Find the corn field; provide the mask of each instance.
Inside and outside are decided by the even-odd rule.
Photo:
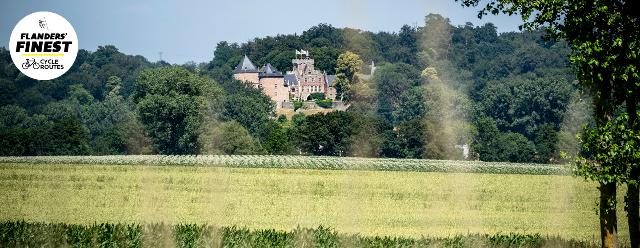
[[[78,247],[597,247],[593,244],[581,241],[567,240],[556,237],[544,237],[539,235],[507,234],[482,235],[478,234],[457,235],[449,238],[410,238],[383,236],[364,236],[356,234],[343,234],[322,226],[315,228],[297,228],[291,231],[280,231],[272,229],[252,230],[234,227],[217,227],[209,225],[177,224],[179,225],[153,224],[140,225],[136,224],[95,224],[91,225],[34,223],[21,221],[15,222],[0,222],[0,247],[65,247],[69,246]]]

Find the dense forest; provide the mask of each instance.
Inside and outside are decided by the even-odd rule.
[[[416,27],[405,25],[397,32],[371,32],[322,24],[312,27],[301,34],[280,35],[254,39],[242,44],[221,42],[216,45],[210,63],[174,65],[162,61],[153,63],[143,57],[123,54],[114,46],[100,46],[95,52],[80,50],[72,68],[63,76],[51,81],[36,81],[25,76],[12,64],[9,52],[0,47],[0,156],[22,155],[189,154],[295,154],[408,158],[463,159],[461,145],[470,144],[470,160],[550,163],[560,161],[561,152],[575,153],[578,147],[575,136],[591,111],[575,84],[575,76],[567,58],[571,50],[566,43],[545,39],[543,31],[498,33],[494,24],[454,26],[444,17],[432,14],[426,16],[424,25]],[[307,115],[299,113],[290,118],[276,115],[273,102],[259,90],[232,79],[232,69],[245,54],[260,65],[270,63],[281,71],[289,71],[296,49],[308,49],[318,69],[333,74],[341,71],[337,63],[340,55],[351,51],[362,62],[357,75],[369,74],[371,61],[378,67],[371,77],[354,77],[349,88],[349,110]]]

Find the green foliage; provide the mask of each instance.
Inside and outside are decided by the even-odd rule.
[[[298,228],[291,231],[277,231],[273,229],[250,230],[246,228],[230,227],[218,227],[207,225],[183,224],[174,225],[158,224],[103,224],[83,225],[35,223],[21,221],[13,222],[0,222],[0,245],[10,247],[58,247],[63,246],[84,247],[139,247],[143,246],[208,247],[370,247],[475,247],[594,247],[589,243],[580,241],[559,239],[554,237],[543,237],[538,234],[521,234],[511,233],[507,235],[502,234],[488,235],[459,235],[449,238],[434,238],[430,237],[416,238],[411,238],[387,236],[364,236],[356,234],[343,234],[326,227],[320,226],[316,228]],[[167,236],[172,236],[172,241],[166,242]]]
[[[625,113],[599,127],[589,127],[585,128],[584,133],[581,137],[582,145],[582,154],[577,158],[578,170],[578,174],[592,180],[606,183],[619,182],[628,182],[635,183],[636,178],[628,178],[628,172],[631,168],[640,166],[640,131],[631,128],[628,115]]]
[[[411,106],[421,104],[414,102],[404,102],[403,95],[406,100],[418,101],[422,99],[421,94],[421,90],[419,87],[416,89],[411,89],[420,85],[419,78],[419,73],[416,69],[409,65],[400,63],[401,64],[389,64],[381,66],[377,69],[375,74],[372,79],[373,83],[376,85],[377,93],[377,112],[379,116],[392,123],[397,123],[394,119],[393,113],[396,112],[396,116],[403,115],[400,111],[413,111],[409,109],[403,110],[400,107],[401,103]],[[414,118],[420,116],[403,116],[400,118]],[[411,90],[411,93],[404,93]]]
[[[638,40],[640,40],[639,19],[634,11],[636,6],[634,2],[613,0],[609,1],[553,1],[543,0],[533,1],[511,0],[507,1],[493,0],[487,3],[479,13],[479,17],[490,13],[495,14],[502,13],[520,15],[525,23],[520,27],[529,30],[544,29],[551,38],[566,41],[571,48],[569,59],[576,69],[580,85],[591,91],[593,95],[596,127],[586,133],[585,142],[600,141],[608,143],[609,132],[613,128],[610,123],[616,107],[626,101],[637,101],[639,76],[638,69],[640,62]],[[602,182],[612,182],[622,175],[614,174],[622,171],[617,167],[625,164],[612,164],[619,151],[611,150],[612,154],[605,155],[610,147],[599,148],[594,144],[584,144],[595,156],[587,155],[580,164],[591,164],[598,169],[582,171],[588,173],[587,177]],[[479,0],[461,0],[464,6],[476,6]],[[605,161],[592,161],[599,158]]]
[[[471,145],[471,149],[479,156],[478,158],[483,161],[495,161],[498,159],[500,151],[497,149],[499,144],[497,138],[501,135],[496,125],[495,121],[489,118],[481,118],[476,121],[475,125],[477,129],[478,134],[474,141]]]
[[[354,132],[349,135],[351,142],[348,154],[361,156],[414,157],[460,159],[452,146],[470,142],[471,132],[475,128],[465,122],[489,116],[497,123],[499,135],[510,132],[523,134],[529,141],[535,141],[536,151],[532,161],[543,161],[542,154],[557,154],[550,145],[550,133],[540,131],[538,127],[548,124],[558,129],[563,118],[566,96],[575,89],[568,83],[575,79],[565,57],[570,51],[566,41],[544,41],[539,30],[498,34],[494,24],[453,26],[447,18],[433,14],[426,16],[424,27],[403,26],[396,32],[372,32],[320,24],[305,31],[300,35],[281,35],[256,38],[244,43],[219,42],[215,47],[212,60],[206,65],[186,64],[182,66],[188,72],[211,78],[220,83],[225,92],[217,92],[215,97],[204,97],[206,107],[197,109],[201,104],[190,96],[201,93],[183,92],[174,97],[164,93],[156,94],[154,102],[172,104],[147,106],[168,111],[166,116],[157,115],[157,120],[164,119],[167,125],[152,127],[162,132],[149,132],[150,112],[142,117],[134,82],[142,70],[169,65],[165,62],[149,63],[144,57],[124,55],[114,46],[101,46],[94,52],[79,50],[76,62],[69,72],[55,80],[40,82],[21,75],[11,61],[9,51],[0,47],[0,106],[17,105],[25,110],[28,118],[2,131],[7,154],[28,155],[54,154],[49,141],[52,122],[72,114],[89,133],[89,153],[98,155],[115,154],[145,154],[159,151],[158,142],[166,140],[163,150],[170,150],[174,153],[197,153],[202,151],[197,142],[205,132],[203,127],[215,127],[217,122],[239,122],[259,149],[255,153],[289,154],[305,150],[300,144],[307,143],[293,130],[299,126],[274,121],[274,103],[258,89],[232,80],[232,70],[245,53],[259,64],[270,63],[281,71],[289,70],[295,49],[309,50],[316,63],[316,69],[348,79],[350,84],[344,84],[345,99],[350,101],[349,112],[367,117],[354,119]],[[378,65],[375,75],[366,81],[359,78],[361,66],[372,61]],[[446,86],[446,90],[428,84],[436,79]],[[373,131],[369,137],[359,130],[365,127]],[[429,68],[433,74],[421,76],[420,71]],[[424,129],[408,128],[411,123],[418,123]],[[293,102],[295,111],[302,106],[302,102]],[[330,102],[317,103],[328,108]],[[419,136],[409,138],[410,131]],[[362,146],[354,149],[353,141]],[[508,111],[494,111],[503,108]]]
[[[264,145],[266,151],[270,154],[289,154],[293,153],[294,149],[293,140],[292,134],[290,133],[290,129],[288,129],[281,124],[277,123],[270,133],[268,138]]]
[[[478,134],[475,140],[472,144],[472,150],[479,154],[479,158],[483,161],[498,161],[521,162],[533,161],[536,150],[536,148],[534,144],[521,134],[509,132],[505,133],[500,133],[494,121],[488,118],[484,118],[477,121],[476,124]]]
[[[543,245],[541,243],[545,240],[538,234],[532,234],[534,235],[528,234],[524,235],[515,233],[510,233],[506,235],[504,234],[498,234],[492,235],[488,237],[490,244],[496,246],[519,247],[539,247]]]
[[[518,163],[532,161],[536,150],[534,144],[521,134],[508,132],[503,134],[498,137],[497,142],[498,145],[497,150],[501,152],[499,153],[494,161],[506,161]]]
[[[341,50],[334,47],[328,47],[325,46],[317,48],[313,47],[309,49],[310,55],[314,60],[316,69],[323,71],[331,75],[335,75],[337,66],[336,63],[337,59],[341,52]],[[291,66],[291,60],[288,60],[283,68],[289,69]]]
[[[336,74],[335,85],[336,91],[338,96],[340,96],[340,100],[348,101],[352,93],[351,90],[352,85],[357,84],[357,74],[360,70],[363,63],[358,54],[348,51],[347,51],[339,55],[336,62]]]
[[[448,18],[445,18],[437,14],[428,14],[425,18],[425,26],[422,38],[422,50],[419,54],[423,61],[425,61],[428,66],[439,60],[446,59],[450,51],[449,45],[451,40],[451,31],[452,27]]]
[[[182,68],[176,67],[162,67],[162,68],[146,70],[141,73],[139,78],[136,82],[135,89],[132,98],[137,107],[138,114],[158,152],[165,154],[194,154],[198,149],[197,138],[206,111],[210,106],[211,100],[216,97],[216,84],[210,79],[198,76]]]
[[[319,113],[306,117],[300,131],[301,148],[304,152],[315,155],[346,156],[351,144],[350,139],[352,134],[354,134],[355,127],[351,125],[353,122],[353,117],[350,113],[341,111],[336,111],[328,113]]]
[[[311,93],[308,98],[308,100],[321,100],[325,99],[325,94],[323,93]]]
[[[9,155],[13,156],[28,155],[88,155],[91,151],[89,146],[90,138],[86,129],[76,117],[67,112],[63,112],[59,117],[48,119],[47,117],[39,115],[28,116],[22,108],[10,105],[0,108],[0,112],[6,117],[2,120],[0,134],[0,154],[5,156]]]
[[[302,101],[293,101],[294,108],[294,112],[295,111],[299,109],[303,106],[304,102]]]
[[[321,99],[323,100],[317,99],[319,100],[315,100],[316,105],[317,105],[322,108],[329,109],[327,108],[332,108],[333,100],[329,99]]]
[[[422,87],[412,87],[401,94],[399,101],[399,105],[392,113],[393,120],[398,123],[406,122],[415,119],[424,117],[426,111],[425,106],[425,101]],[[382,102],[387,102],[385,101],[379,101]]]
[[[559,157],[555,155],[556,151],[556,146],[559,140],[558,133],[552,125],[547,124],[539,127],[536,134],[535,143],[535,149],[537,154],[536,161],[540,163],[549,163],[553,157]]]
[[[425,130],[424,122],[420,119],[415,119],[402,123],[398,128],[398,137],[399,145],[401,150],[400,153],[405,155],[401,157],[414,158],[423,158],[425,154],[424,134]]]
[[[536,132],[540,126],[547,124],[551,125],[555,129],[561,123],[573,91],[572,86],[567,82],[561,79],[544,78],[528,79],[513,77],[496,82],[491,82],[482,90],[477,107],[481,115],[488,116],[495,120],[498,127],[501,131],[509,131],[523,134],[530,139],[534,139]]]
[[[274,115],[275,103],[267,96],[263,94],[261,90],[236,80],[223,82],[222,85],[226,93],[222,105],[222,112],[221,119],[225,121],[229,121],[233,120],[238,122],[248,130],[250,134],[263,142],[267,139],[272,127],[272,121],[271,119]]]
[[[199,135],[200,150],[200,154],[250,154],[258,154],[262,152],[262,149],[259,142],[254,139],[242,125],[235,121],[230,121],[228,122],[218,123],[209,125],[204,132]]]

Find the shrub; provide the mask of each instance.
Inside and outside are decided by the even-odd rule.
[[[315,100],[315,102],[319,107],[324,108],[331,108],[332,106],[332,100],[330,99],[325,99],[323,100]]]
[[[323,93],[312,93],[308,96],[307,100],[321,100],[325,99],[325,94]]]

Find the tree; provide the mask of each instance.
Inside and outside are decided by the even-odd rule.
[[[603,125],[587,128],[584,133],[582,139],[582,157],[578,158],[579,173],[589,179],[593,180],[614,182],[620,179],[620,175],[628,174],[634,167],[629,167],[617,166],[621,164],[628,164],[634,166],[640,165],[640,132],[632,128],[628,114],[625,113],[612,120],[605,123]],[[602,203],[602,198],[600,204],[606,204],[615,206],[615,202],[606,202]],[[611,192],[607,192],[615,197],[616,191]],[[631,181],[630,183],[637,183],[637,181]],[[633,215],[629,212],[629,216]]]
[[[422,98],[419,77],[419,71],[415,70],[414,67],[403,63],[396,64],[387,64],[380,67],[372,78],[376,90],[377,112],[379,116],[391,123],[397,124],[397,120],[393,117],[406,118],[415,113],[407,113],[409,110],[400,109],[401,105],[407,105],[411,106],[420,104],[414,101]]]
[[[237,47],[234,48],[234,47],[227,42],[226,41],[222,41],[218,43],[217,43],[216,47],[214,51],[214,57],[210,63],[209,64],[209,68],[216,67],[220,67],[226,64],[228,64],[231,59],[239,55]]]
[[[422,87],[412,87],[401,94],[400,98],[400,102],[398,108],[393,111],[393,119],[398,123],[400,123],[424,117],[425,111],[425,102],[423,96],[423,91]]]
[[[230,121],[228,122],[218,123],[200,135],[199,140],[201,147],[200,154],[226,154],[230,155],[237,154],[241,155],[248,154],[257,154],[261,153],[260,143],[253,139],[247,130],[239,123],[235,121]]]
[[[349,109],[348,111],[353,118],[353,122],[350,124],[353,129],[353,133],[350,138],[350,146],[348,150],[348,156],[363,157],[376,157],[380,154],[384,141],[384,137],[381,135],[387,127],[382,119],[372,114],[357,112],[353,112]]]
[[[336,156],[346,156],[351,148],[351,136],[355,133],[355,129],[352,125],[354,117],[350,113],[342,111],[334,111],[325,114],[321,113],[316,114],[306,117],[300,129],[299,140],[300,146],[303,152],[315,155]]]
[[[429,66],[433,66],[433,63],[438,60],[447,59],[450,51],[451,37],[452,33],[449,19],[445,18],[438,14],[428,14],[425,18],[425,26],[422,35],[422,45],[421,43],[422,50],[419,55],[424,63]]]
[[[418,52],[418,40],[419,36],[417,30],[410,26],[405,24],[401,28],[398,34],[399,38],[399,45],[398,49],[400,54],[399,55],[401,59],[400,61],[405,63],[414,65],[418,64],[418,60],[417,56]]]
[[[528,162],[532,161],[534,156],[535,148],[534,144],[521,134],[517,133],[509,132],[502,134],[498,137],[497,144],[498,145],[497,150],[500,151],[497,161],[507,161],[511,162],[520,163]]]
[[[477,120],[475,124],[478,134],[473,141],[471,145],[471,149],[475,152],[479,159],[483,161],[499,161],[500,153],[498,146],[500,132],[497,127],[495,122],[490,118],[485,117]]]
[[[640,29],[640,15],[637,11],[638,7],[637,1],[612,0],[601,1],[585,0],[566,1],[543,0],[490,0],[479,13],[479,17],[491,13],[519,14],[524,22],[521,27],[531,30],[542,27],[546,30],[551,38],[566,40],[573,50],[569,60],[577,67],[579,83],[593,92],[596,129],[595,136],[604,136],[606,133],[600,133],[613,118],[615,106],[626,100],[631,110],[630,117],[632,127],[636,127],[636,102],[630,103],[632,96],[636,96],[640,80],[639,68],[640,64]],[[617,220],[615,206],[616,183],[625,180],[626,175],[618,173],[622,171],[617,167],[629,165],[608,163],[595,160],[591,163],[585,163],[586,166],[598,166],[599,170],[583,170],[587,177],[599,182],[600,196],[600,220],[602,247],[617,247]],[[628,193],[628,218],[632,247],[640,247],[640,223],[638,213],[638,191],[637,184],[631,184]],[[461,0],[464,6],[477,6],[480,0]],[[599,156],[591,154],[586,160],[597,159]]]
[[[547,163],[551,162],[551,159],[555,156],[556,146],[559,140],[558,133],[555,129],[554,125],[549,124],[545,124],[540,126],[536,132],[535,143],[536,151],[537,155],[535,161],[541,163]]]
[[[326,46],[330,47],[341,48],[343,44],[343,36],[340,30],[326,23],[322,23],[314,26],[307,30],[303,32],[301,37],[304,41],[313,45],[317,47],[322,47]]]
[[[217,95],[215,83],[210,79],[195,75],[183,68],[177,67],[164,67],[143,71],[136,82],[132,99],[136,105],[138,114],[158,152],[165,154],[192,154],[197,152],[198,148],[197,138],[205,112],[209,107],[211,102]]]
[[[3,78],[0,78],[0,106],[8,105],[14,103],[14,97],[17,93],[18,92],[14,82],[11,81]]]
[[[425,143],[425,139],[423,139],[424,133],[426,128],[424,122],[420,119],[414,119],[403,123],[398,127],[398,137],[397,137],[402,154],[407,158],[424,158],[425,154],[425,145],[430,145]]]
[[[535,140],[535,133],[541,125],[548,124],[555,128],[559,126],[566,111],[573,90],[571,84],[561,79],[556,79],[547,77],[532,79],[523,78],[519,76],[513,76],[502,80],[492,81],[480,92],[477,106],[480,115],[485,115],[490,117],[496,121],[499,129],[503,131],[509,131],[524,134],[528,139]]]
[[[340,97],[341,102],[343,100],[347,101],[350,99],[351,91],[351,86],[357,83],[357,73],[359,72],[363,62],[357,54],[348,51],[339,55],[336,64],[336,74],[335,85],[337,93]]]
[[[52,137],[56,137],[51,144],[54,149],[53,154],[60,155],[88,155],[90,151],[89,144],[89,136],[87,131],[75,117],[68,115],[59,120],[54,122],[50,134]]]
[[[314,60],[316,69],[326,72],[328,74],[335,74],[336,64],[337,59],[341,53],[341,50],[334,47],[330,47],[326,46],[327,47],[313,48],[309,49],[310,55]],[[284,68],[290,69],[291,65],[291,60],[296,54],[292,54],[291,58],[290,58],[282,63],[287,65]],[[293,51],[289,52],[293,53]],[[277,68],[281,69],[280,67]]]
[[[262,142],[266,141],[273,127],[271,117],[275,116],[275,103],[259,89],[255,88],[248,84],[235,80],[222,83],[226,94],[222,102],[222,112],[221,119],[225,121],[235,120],[245,127],[253,137],[255,137]]]
[[[294,149],[291,139],[292,139],[291,134],[286,126],[282,125],[285,123],[273,123],[274,127],[272,128],[270,133],[264,145],[265,150],[270,154],[276,154],[280,155],[285,154],[289,154],[293,153]]]

